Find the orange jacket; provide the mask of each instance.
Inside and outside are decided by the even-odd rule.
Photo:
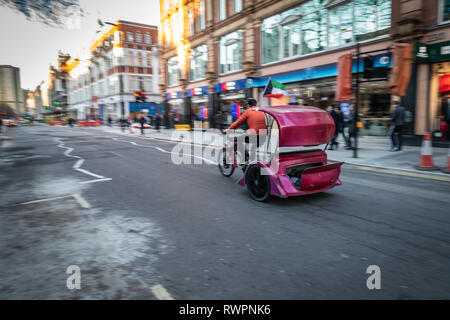
[[[249,135],[255,135],[253,134],[259,135],[259,129],[267,129],[265,114],[261,111],[255,110],[256,106],[248,109],[234,122],[230,125],[229,129],[235,129],[246,121],[249,128]]]

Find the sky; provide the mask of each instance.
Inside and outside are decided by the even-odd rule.
[[[34,89],[44,80],[48,80],[49,68],[50,64],[56,65],[57,57],[59,51],[77,56],[84,47],[88,47],[91,40],[95,38],[96,32],[99,28],[97,20],[113,22],[117,20],[124,20],[159,26],[159,0],[79,0],[80,4],[85,14],[79,22],[74,24],[69,21],[60,27],[50,27],[39,21],[30,21],[24,16],[6,7],[0,6],[0,65],[12,65],[20,68],[21,86],[25,89]]]

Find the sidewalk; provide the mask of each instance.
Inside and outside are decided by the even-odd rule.
[[[327,150],[329,161],[341,161],[350,164],[364,166],[373,166],[387,169],[404,170],[410,170],[423,173],[440,174],[448,176],[439,170],[429,171],[420,171],[414,167],[420,163],[420,153],[421,147],[409,146],[405,146],[402,151],[394,152],[390,152],[390,141],[386,137],[364,136],[358,138],[358,158],[353,158],[353,150],[345,150],[345,144],[341,136],[338,150]],[[142,136],[150,138],[173,141],[180,141],[180,139],[174,139],[172,136],[175,130],[171,129],[161,129],[161,133],[153,129],[148,131]],[[448,149],[444,148],[433,148],[433,154],[435,166],[442,168],[447,167],[448,157]],[[219,147],[222,145],[222,137],[216,134],[207,132],[203,132],[204,144],[213,145]],[[95,128],[106,132],[117,133],[129,136],[141,136],[140,130],[134,130],[134,134],[129,133],[128,129],[122,134],[120,127],[110,127],[104,126]],[[185,131],[177,131],[175,135],[179,137],[190,133]],[[214,139],[214,143],[207,143]]]

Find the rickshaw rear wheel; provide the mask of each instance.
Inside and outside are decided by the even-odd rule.
[[[259,165],[253,165],[248,168],[246,175],[246,183],[248,192],[251,198],[257,201],[263,202],[267,200],[270,196],[270,187],[271,189],[270,181],[268,175],[262,173],[264,169]]]

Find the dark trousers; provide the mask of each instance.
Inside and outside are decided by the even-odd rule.
[[[391,134],[392,146],[394,147],[398,147],[396,148],[401,149],[402,145],[402,126],[400,125],[396,126],[395,126]]]
[[[335,132],[330,142],[330,144],[331,146],[336,145],[337,145],[337,141],[336,141],[338,137],[339,131],[337,130],[335,130]]]

